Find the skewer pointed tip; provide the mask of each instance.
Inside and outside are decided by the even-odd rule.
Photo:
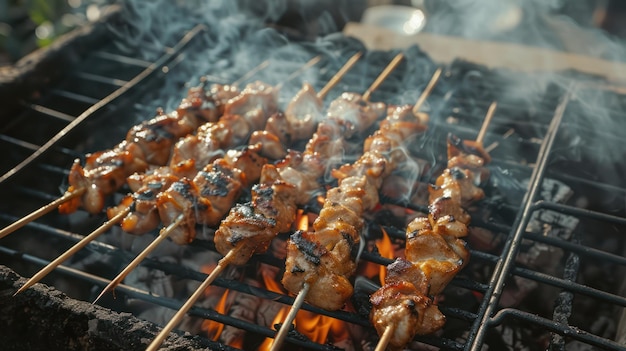
[[[159,244],[167,238],[172,232],[176,228],[180,225],[184,218],[183,214],[181,214],[176,217],[174,221],[160,231],[159,235],[122,270],[105,288],[93,303],[95,304],[105,293],[114,289],[123,281],[130,272],[135,268],[153,251],[157,248]]]
[[[130,212],[130,207],[128,207],[101,225],[88,235],[84,237],[78,242],[70,248],[48,264],[29,279],[16,293],[17,294],[27,289],[38,282],[46,276],[62,263],[99,236],[121,220]]]
[[[12,296],[12,297],[16,297],[16,296],[29,288],[36,283],[33,282],[32,284],[31,281],[33,279],[31,279],[28,281],[17,290]]]
[[[67,191],[64,195],[48,204],[43,206],[18,220],[6,227],[0,230],[0,239],[12,233],[33,221],[48,213],[57,208],[62,204],[73,199],[74,198],[82,195],[86,190],[85,188],[79,188],[72,191]]]

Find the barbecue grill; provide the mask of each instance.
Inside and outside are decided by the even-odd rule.
[[[626,90],[597,76],[574,71],[529,74],[458,60],[442,65],[445,74],[427,103],[432,120],[424,136],[412,144],[411,155],[421,165],[410,196],[382,193],[382,211],[370,215],[365,236],[370,245],[360,255],[360,266],[379,268],[393,261],[372,244],[386,235],[399,250],[404,242],[404,227],[392,214],[401,207],[406,213],[427,212],[422,193],[445,166],[445,142],[448,132],[473,140],[490,103],[497,100],[498,108],[485,141],[493,158],[487,196],[472,209],[472,233],[468,238],[472,259],[439,299],[439,307],[449,320],[443,330],[434,335],[416,337],[411,349],[471,350],[538,349],[623,350],[626,346],[626,328],[619,324],[626,302],[624,282],[626,215],[625,153],[626,123],[621,113],[626,109]],[[146,52],[117,37],[98,38],[97,49],[81,54],[79,62],[35,98],[19,94],[20,111],[2,122],[0,144],[3,155],[0,212],[3,227],[63,194],[70,163],[92,151],[107,148],[123,138],[128,128],[161,105],[168,111],[182,98],[187,84],[204,75],[209,82],[230,83],[266,58],[250,59],[241,47],[262,39],[272,48],[259,53],[261,57],[274,49],[278,63],[252,77],[275,85],[310,58],[321,53],[323,59],[315,74],[307,73],[285,85],[280,98],[284,103],[304,80],[320,88],[353,51],[362,50],[367,53],[329,97],[328,102],[342,91],[363,91],[398,51],[368,51],[360,41],[336,34],[320,42],[281,42],[274,29],[264,28],[252,33],[240,33],[243,43],[237,48],[209,50],[211,56],[200,59],[194,55],[212,45],[222,44],[211,24],[187,28],[163,47]],[[182,305],[189,292],[210,272],[205,259],[219,259],[211,239],[211,228],[202,228],[202,235],[186,248],[168,242],[157,254],[143,261],[140,272],[116,289],[116,299],[109,296],[99,303],[114,312],[96,307],[73,309],[77,326],[83,316],[119,326],[96,343],[83,341],[106,331],[84,330],[84,335],[68,336],[66,327],[45,326],[61,323],[50,316],[58,312],[59,292],[39,286],[12,298],[18,276],[8,271],[2,274],[3,311],[11,311],[0,320],[13,350],[25,344],[41,348],[55,338],[65,348],[144,348],[159,328],[150,322],[162,324]],[[104,216],[82,213],[65,216],[52,212],[0,241],[2,263],[24,276],[30,276],[104,221]],[[89,301],[153,237],[149,234],[136,239],[113,228],[103,239],[93,242],[44,280],[79,301]],[[289,333],[285,349],[322,350],[346,348],[372,350],[378,341],[368,319],[368,297],[380,282],[363,274],[356,278],[352,309],[332,313],[305,304],[302,309],[336,322],[351,336],[348,345],[329,338],[319,341],[296,330]],[[203,322],[230,326],[245,333],[245,342],[226,346],[215,334],[171,338],[163,345],[171,348],[254,349],[276,334],[276,327],[238,317],[216,305],[199,304],[191,310],[183,327],[196,331]],[[414,102],[438,64],[416,46],[405,50],[406,59],[372,96],[372,100],[398,104]],[[261,265],[281,270],[285,263],[271,251],[215,280],[214,286],[244,296],[253,296],[265,304],[292,305],[294,298],[249,279]],[[14,338],[37,324],[51,333],[36,340]],[[159,280],[168,282],[170,290],[159,290]],[[84,306],[61,298],[62,304]],[[151,323],[129,316],[128,311]],[[33,325],[24,321],[42,318]]]

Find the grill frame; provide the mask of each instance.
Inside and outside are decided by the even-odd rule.
[[[625,218],[596,211],[582,209],[568,205],[547,202],[539,199],[542,181],[551,174],[548,166],[555,141],[561,130],[562,121],[569,103],[575,96],[577,88],[570,88],[564,94],[541,141],[536,164],[532,171],[530,186],[519,206],[514,224],[510,227],[497,223],[473,221],[478,226],[484,226],[509,234],[501,255],[472,251],[472,258],[491,262],[496,268],[488,284],[456,278],[452,284],[485,294],[477,313],[449,307],[442,307],[444,314],[471,322],[470,338],[465,343],[432,337],[420,337],[416,339],[445,349],[458,350],[480,350],[484,342],[488,329],[503,323],[505,319],[512,318],[528,321],[552,331],[556,334],[610,350],[620,350],[624,347],[605,338],[517,309],[498,309],[497,302],[508,277],[519,276],[558,287],[569,293],[579,293],[626,307],[626,298],[573,282],[570,276],[559,278],[517,266],[515,259],[523,239],[529,239],[550,244],[576,256],[591,256],[626,267],[626,259],[621,256],[586,247],[581,244],[524,232],[533,213],[542,209],[548,209],[580,217],[596,218],[603,221],[626,224]],[[175,46],[154,62],[143,62],[147,67],[143,72],[126,82],[94,76],[88,78],[120,86],[118,90],[103,99],[93,99],[64,94],[71,99],[95,104],[71,122],[63,135],[103,108],[107,108],[118,98],[126,97],[135,86],[145,84],[142,90],[146,88],[148,79],[183,57],[185,47],[203,27],[196,27]],[[247,330],[269,337],[275,334],[273,330],[237,320],[211,310],[194,307],[189,314],[243,327]],[[292,297],[275,293],[219,278],[215,285],[243,292],[247,292],[289,305],[294,302]],[[172,308],[180,308],[180,301],[156,297],[148,292],[122,285],[117,289],[129,296]],[[146,259],[145,266],[176,274],[180,278],[202,281],[207,275],[193,270],[181,270],[180,266],[171,267],[154,259]],[[355,313],[337,312],[329,313],[305,304],[304,309],[367,327],[369,323]],[[81,235],[61,230],[53,226],[35,223],[28,227],[46,231],[72,243],[81,239]],[[61,266],[57,270],[102,287],[108,283],[105,279],[90,277],[88,273]],[[43,265],[47,262],[31,255],[0,246],[0,252],[6,255],[22,258],[38,265]],[[34,104],[29,107],[57,119],[70,120],[69,114],[51,110],[42,105]],[[43,146],[55,148],[67,156],[80,156],[79,152],[61,147],[58,138],[52,138]],[[21,190],[41,200],[50,200],[54,195],[28,188]],[[361,258],[380,264],[391,262],[373,253],[365,253]],[[121,250],[100,242],[93,242],[87,247],[91,250]],[[314,345],[291,338],[289,342],[311,349],[326,349],[324,345]],[[37,152],[24,161],[24,167],[32,167],[44,152]],[[257,260],[277,265],[276,259],[262,254]],[[18,140],[10,140],[17,144],[32,149],[34,145]],[[211,243],[199,241],[193,245],[211,249]],[[52,166],[44,166],[57,173],[66,174],[65,170]],[[472,134],[473,129],[453,126],[466,134]],[[126,58],[118,57],[122,61],[141,63],[130,57]],[[1,218],[9,221],[17,218],[0,213]],[[0,186],[8,184],[6,175],[0,181]],[[415,206],[414,210],[424,211],[423,207]],[[396,232],[395,236],[403,236],[403,232]],[[3,135],[3,141],[11,138]],[[480,101],[486,105],[490,101]],[[599,183],[599,187],[606,185]]]

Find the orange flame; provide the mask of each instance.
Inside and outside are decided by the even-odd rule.
[[[324,344],[328,342],[333,343],[350,338],[344,321],[323,315],[318,314],[304,310],[300,310],[297,315],[295,322],[298,331],[316,343],[320,343]]]
[[[382,239],[376,240],[376,246],[381,256],[390,259],[394,259],[394,251],[391,240],[385,230],[382,227],[381,229],[383,233]],[[384,281],[386,276],[386,267],[380,265],[380,272],[379,274],[381,285],[384,285]]]
[[[325,201],[325,197],[321,195],[318,195],[317,198],[318,203],[320,206],[324,206],[323,205]]]
[[[217,341],[222,332],[224,328],[224,324],[220,323],[210,320],[205,320],[202,322],[201,329],[206,332],[208,337],[214,341]],[[225,314],[229,290],[225,290],[225,291],[215,308],[216,312],[223,314]]]
[[[302,210],[299,210],[297,216],[296,221],[297,225],[297,229],[304,231],[308,231],[309,225],[309,216],[305,214],[304,214]]]
[[[264,283],[267,290],[278,293],[282,294],[286,293],[285,292],[275,278],[278,272],[272,271],[275,267],[263,264],[261,266],[261,274]],[[269,327],[273,329],[275,325],[283,322],[287,316],[289,312],[289,306],[283,305],[277,312],[270,326]],[[270,350],[274,339],[270,338],[266,338],[257,350],[262,351]],[[302,216],[302,211],[300,210],[297,215],[306,218],[306,216]],[[300,218],[297,216],[297,224]]]

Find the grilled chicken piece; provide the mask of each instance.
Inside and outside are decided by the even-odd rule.
[[[245,264],[254,253],[265,251],[276,233],[288,230],[295,219],[295,212],[296,208],[295,201],[296,187],[282,180],[275,167],[271,165],[265,165],[263,169],[263,181],[252,188],[252,201],[246,204],[236,205],[222,222],[214,237],[216,248],[221,254],[225,255],[233,249],[237,249],[237,255],[231,263],[238,265]]]
[[[130,176],[128,181],[134,191],[132,195],[128,195],[122,200],[118,206],[114,206],[107,209],[107,215],[109,220],[130,206],[130,213],[122,219],[121,226],[124,231],[131,234],[142,234],[148,232],[157,228],[160,223],[157,207],[157,195],[162,191],[170,187],[179,177],[173,174],[170,168],[166,167],[159,167],[150,174],[140,174],[136,173]]]
[[[291,136],[293,140],[300,140],[308,138],[312,135],[315,130],[317,124],[322,118],[322,112],[323,104],[311,84],[305,83],[301,89],[290,102],[285,111],[285,115],[291,131]]]
[[[250,144],[258,144],[262,146],[261,154],[265,157],[276,160],[284,158],[287,154],[287,152],[281,141],[279,137],[274,134],[265,130],[263,131],[256,131],[251,135],[250,140]]]
[[[70,170],[68,191],[73,191],[81,188],[86,189],[85,194],[61,205],[59,209],[60,212],[66,214],[74,212],[81,206],[88,212],[92,214],[100,213],[104,206],[105,197],[111,194],[124,184],[128,172],[132,172],[143,171],[148,165],[140,159],[134,158],[136,157],[129,151],[122,148],[127,144],[123,143],[113,150],[102,151],[87,155],[84,166],[81,165],[80,160],[75,160]]]
[[[451,134],[448,137],[448,148],[447,152],[448,156],[448,168],[458,167],[458,168],[470,170],[473,175],[472,180],[476,186],[484,183],[489,177],[489,172],[485,165],[491,161],[491,158],[481,145],[469,140],[463,140]]]
[[[241,151],[229,151],[224,158],[217,160],[196,175],[192,181],[185,178],[171,185],[170,188],[158,195],[157,199],[158,213],[164,225],[169,225],[181,214],[184,218],[184,222],[172,233],[172,240],[179,244],[187,244],[195,238],[195,224],[201,224],[211,226],[216,226],[228,211],[240,194],[243,184],[256,181],[266,160],[258,155],[259,145],[253,145]]]
[[[429,295],[435,295],[441,292],[443,289],[464,266],[469,261],[469,252],[464,241],[451,235],[434,233],[429,219],[421,217],[412,221],[407,228],[407,237],[405,253],[407,260],[419,266],[426,276],[430,286]]]
[[[302,205],[309,201],[313,192],[320,187],[318,179],[325,170],[323,163],[324,156],[320,153],[317,154],[303,153],[291,150],[285,158],[276,164],[276,168],[280,175],[281,179],[296,187],[298,190],[295,200],[297,204]],[[262,177],[262,182],[266,179],[269,177]]]
[[[216,123],[208,123],[201,126],[196,135],[189,135],[177,142],[173,151],[170,166],[185,160],[194,159],[201,168],[219,157],[223,156],[223,149],[228,149],[230,146],[243,144],[249,137],[252,132],[260,127],[255,126],[245,118],[239,115],[225,115]],[[263,118],[258,116],[254,115],[254,119]],[[260,109],[255,111],[260,114]]]
[[[481,200],[484,196],[484,191],[473,183],[474,173],[467,169],[462,169],[456,166],[451,168],[447,168],[436,181],[435,186],[431,192],[431,199],[443,196],[448,189],[454,193],[454,196],[458,196],[461,198],[455,199],[456,203],[460,201],[461,206],[466,207],[475,202]]]
[[[209,165],[203,170],[199,172],[193,180],[194,185],[198,188],[199,192],[197,195],[211,204],[211,210],[198,213],[196,217],[198,223],[210,226],[214,226],[218,224],[241,193],[242,183],[244,179],[243,173],[240,169],[233,167],[225,159],[220,159]]]
[[[369,298],[373,306],[369,317],[380,336],[388,326],[394,326],[395,328],[389,342],[390,350],[400,350],[413,339],[415,335],[429,334],[441,328],[445,323],[445,317],[439,310],[437,306],[432,304],[432,300],[425,296],[410,282],[400,280],[387,283]]]
[[[180,115],[190,114],[198,120],[209,122],[215,122],[221,116],[213,99],[205,90],[203,86],[199,86],[190,88],[186,97],[180,103],[176,111]]]
[[[211,205],[209,201],[198,196],[199,190],[192,181],[186,178],[183,178],[178,181],[173,183],[169,188],[162,192],[157,197],[157,203],[159,215],[163,224],[167,226],[176,220],[179,215],[183,217],[182,221],[170,234],[171,239],[178,244],[188,244],[194,239],[196,220],[197,216],[207,216],[206,213],[211,211]]]
[[[240,115],[252,125],[254,130],[259,130],[264,126],[268,117],[277,112],[277,96],[278,92],[276,88],[258,81],[253,83],[248,84],[244,90],[238,95],[229,100],[226,105],[224,111],[224,115]]]
[[[220,116],[224,114],[227,103],[232,99],[239,95],[241,92],[238,87],[231,85],[212,84],[210,88],[208,93],[210,97],[209,99],[212,100],[215,105]]]
[[[165,165],[169,159],[171,149],[177,139],[192,132],[198,127],[197,120],[184,115],[180,116],[175,112],[167,115],[160,109],[156,117],[131,128],[127,134],[126,139],[129,143],[137,144],[142,150],[147,163],[157,165]]]
[[[385,114],[387,106],[383,103],[373,103],[363,100],[362,95],[355,93],[345,92],[338,98],[333,101],[329,106],[326,118],[335,119],[343,128],[346,137],[350,137],[356,133],[364,132],[370,126],[379,118]]]
[[[330,250],[337,251],[333,254],[310,235],[300,231],[298,231],[291,236],[287,246],[287,256],[285,274],[282,281],[285,288],[293,292],[302,290],[304,283],[308,283],[311,287],[305,299],[316,306],[329,310],[337,310],[343,307],[347,298],[351,296],[353,288],[349,280],[343,274],[337,274],[332,270],[341,267],[340,262],[334,261],[343,253],[350,252],[351,246],[346,240],[342,240]]]
[[[286,145],[291,144],[292,140],[292,134],[291,127],[288,121],[283,113],[277,112],[269,117],[264,130],[273,135],[279,138],[282,143]]]

